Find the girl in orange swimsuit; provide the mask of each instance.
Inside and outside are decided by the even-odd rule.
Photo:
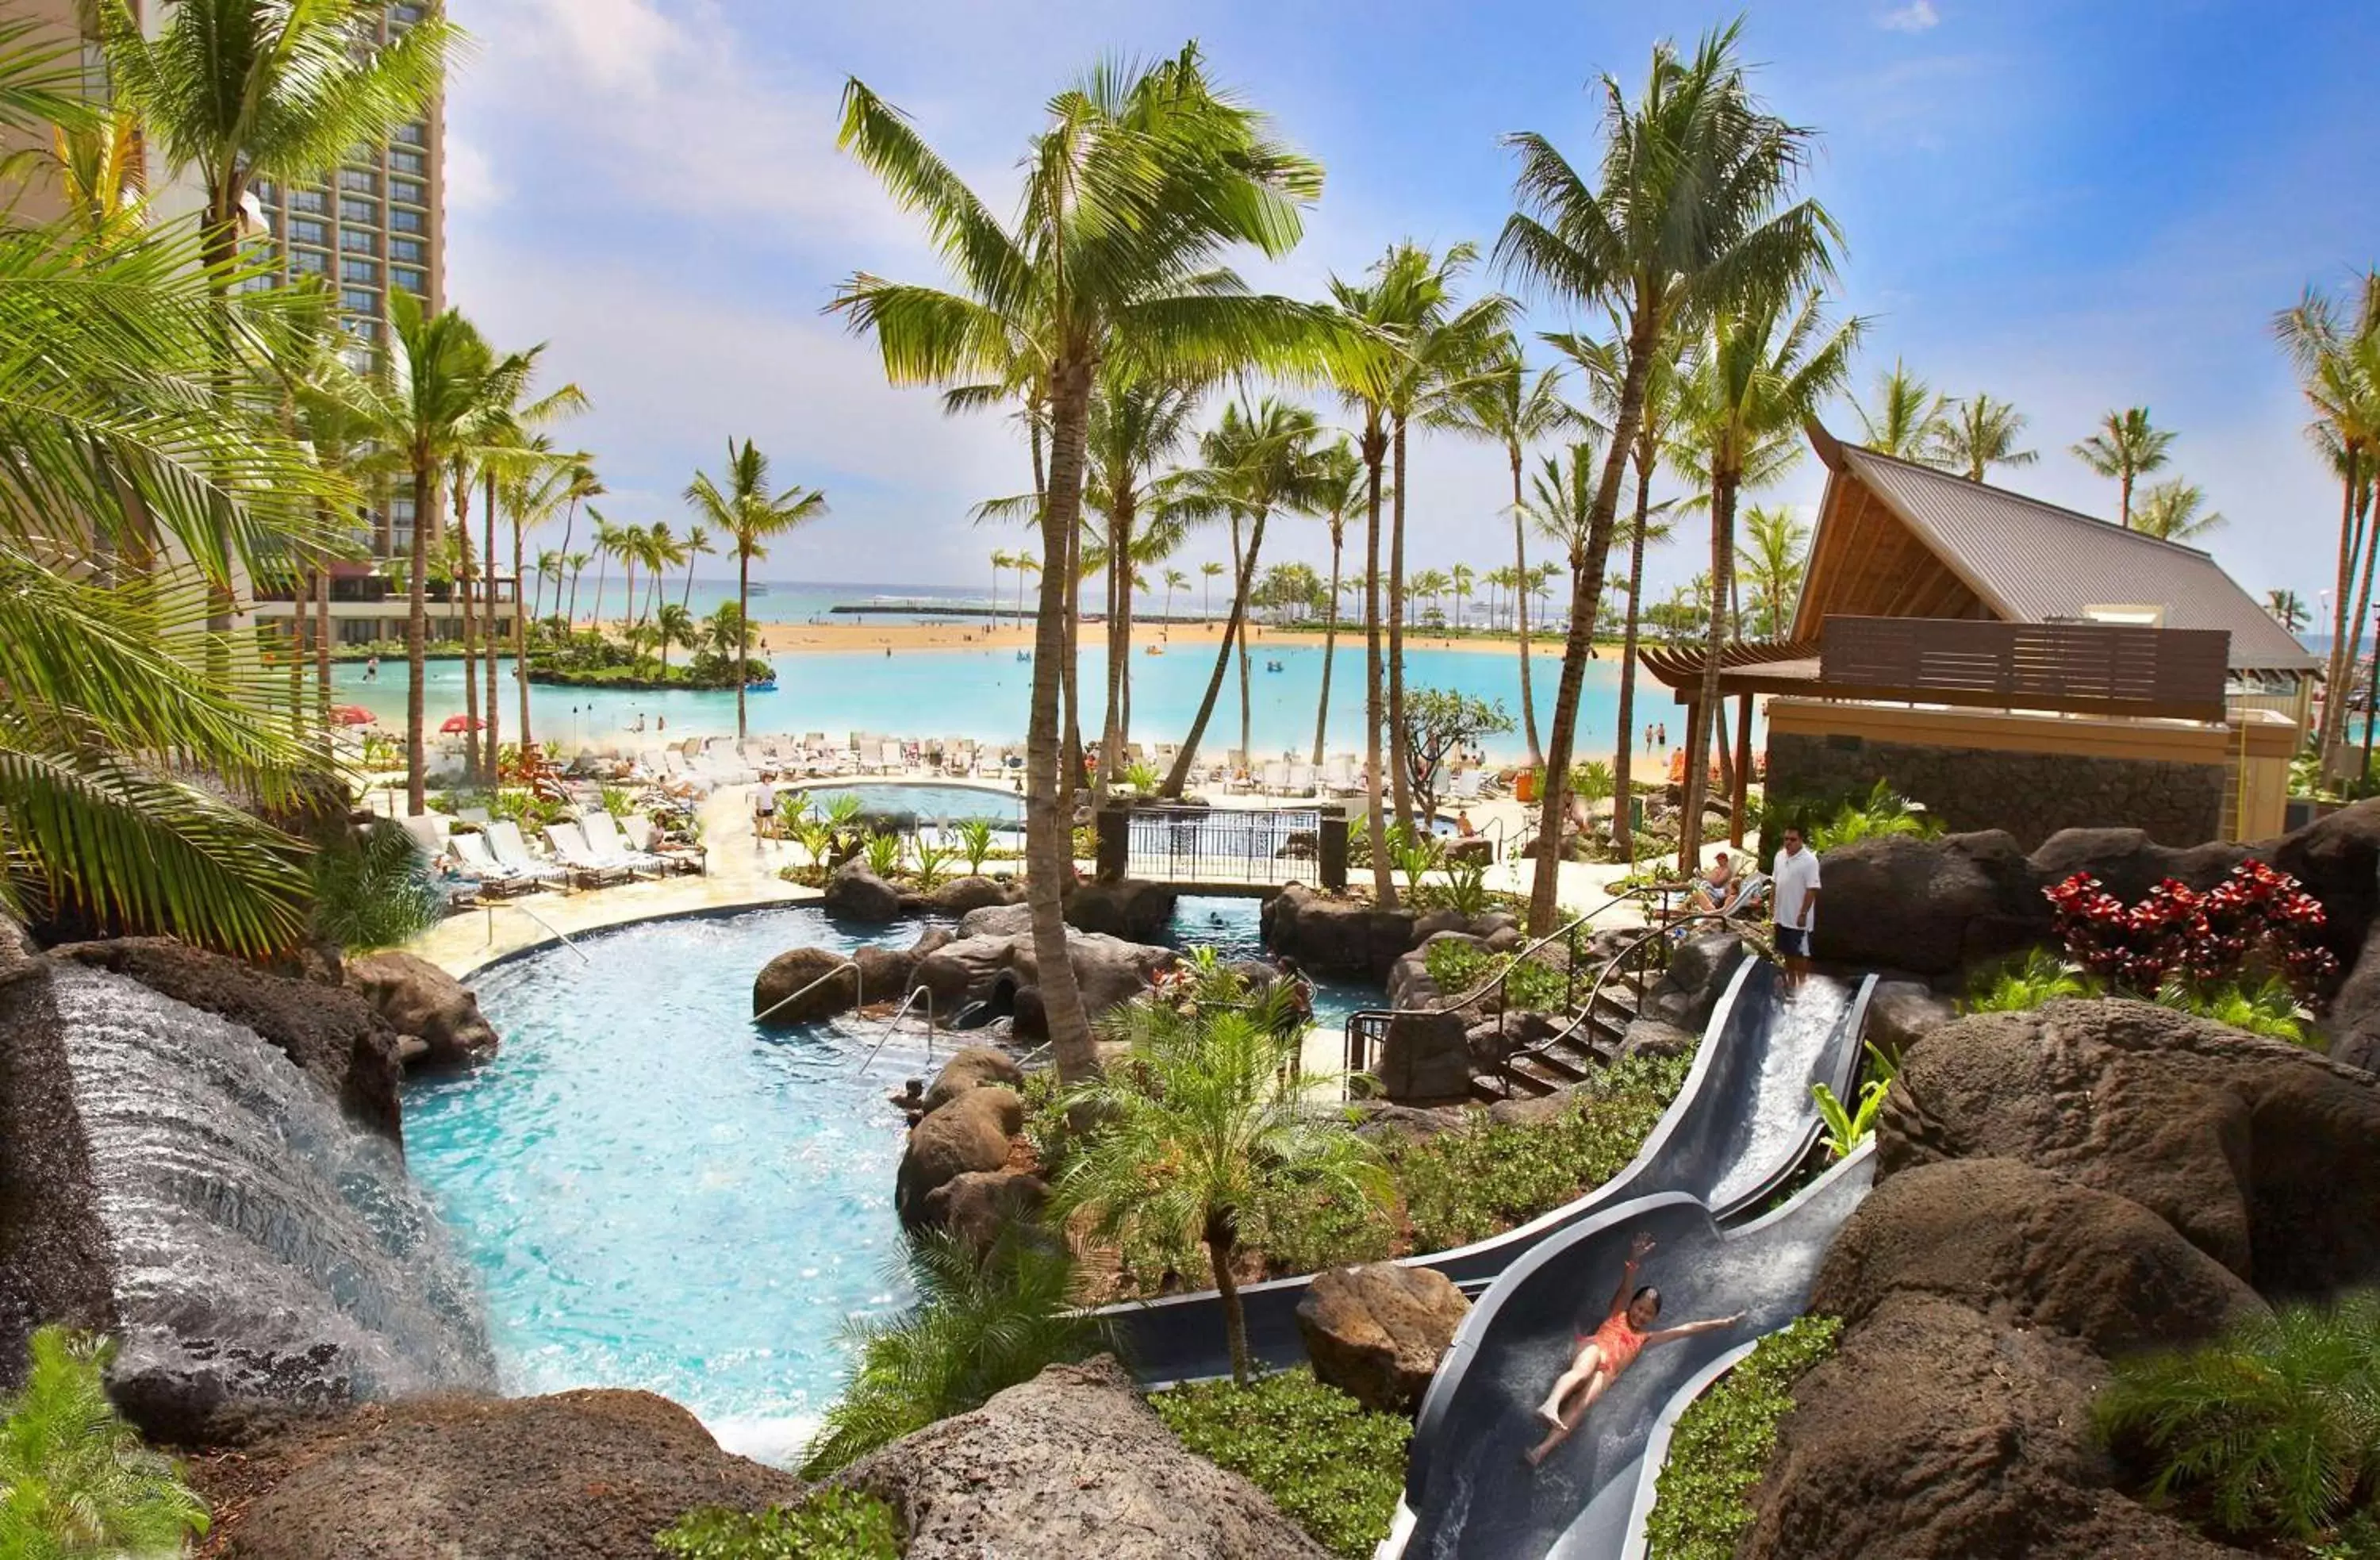
[[[1559,1379],[1537,1415],[1551,1427],[1546,1439],[1528,1454],[1529,1464],[1536,1466],[1575,1430],[1586,1412],[1645,1347],[1736,1325],[1743,1320],[1745,1313],[1654,1331],[1661,1305],[1658,1291],[1651,1286],[1634,1287],[1639,1264],[1654,1249],[1653,1237],[1642,1233],[1635,1237],[1608,1315],[1593,1334],[1579,1337],[1572,1367]],[[1575,1394],[1580,1394],[1574,1406],[1566,1413],[1563,1405]]]

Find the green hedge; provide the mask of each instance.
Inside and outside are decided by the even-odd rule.
[[[1794,1405],[1789,1390],[1795,1379],[1833,1351],[1842,1324],[1833,1316],[1806,1316],[1759,1341],[1752,1353],[1696,1399],[1679,1419],[1658,1484],[1657,1501],[1647,1523],[1648,1550],[1665,1560],[1730,1560],[1755,1515],[1745,1498],[1760,1480],[1775,1446],[1779,1421]]]
[[[794,1507],[777,1506],[755,1514],[719,1507],[697,1509],[655,1537],[657,1551],[676,1560],[900,1560],[901,1545],[892,1509],[880,1499],[852,1492],[830,1489],[814,1493]]]
[[[1365,1560],[1387,1535],[1404,1481],[1412,1423],[1400,1415],[1371,1411],[1302,1369],[1260,1378],[1243,1389],[1224,1381],[1176,1388],[1152,1395],[1150,1403],[1188,1449],[1251,1480],[1323,1547],[1348,1560]]]

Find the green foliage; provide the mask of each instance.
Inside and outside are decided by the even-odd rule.
[[[1692,1065],[1691,1054],[1672,1057],[1635,1056],[1618,1062],[1576,1091],[1572,1107],[1548,1122],[1497,1125],[1480,1115],[1471,1126],[1392,1150],[1391,1166],[1404,1199],[1413,1248],[1418,1251],[1443,1249],[1486,1237],[1551,1209],[1608,1180],[1633,1159],[1677,1094]]]
[[[1487,911],[1493,902],[1493,896],[1486,884],[1488,863],[1479,859],[1450,860],[1444,864],[1443,901],[1445,908],[1465,917],[1475,917]]]
[[[1582,762],[1571,770],[1570,791],[1584,802],[1592,803],[1610,798],[1616,792],[1616,776],[1611,765],[1599,758]]]
[[[1696,1399],[1679,1419],[1658,1483],[1657,1499],[1647,1523],[1648,1552],[1668,1560],[1730,1560],[1755,1515],[1747,1499],[1774,1450],[1779,1421],[1795,1405],[1789,1390],[1796,1380],[1834,1350],[1842,1323],[1836,1317],[1807,1315],[1759,1341],[1752,1352]]]
[[[985,862],[991,853],[995,831],[990,820],[978,817],[960,820],[953,825],[969,875],[980,876]]]
[[[1503,976],[1502,996],[1508,1006],[1523,1011],[1562,1012],[1570,996],[1570,982],[1564,971],[1531,958],[1516,963],[1512,955],[1491,953],[1479,945],[1448,939],[1431,944],[1425,954],[1425,969],[1449,999],[1466,996],[1499,976]]]
[[[1444,846],[1434,834],[1416,831],[1400,823],[1390,826],[1388,833],[1388,845],[1392,865],[1411,884],[1418,884],[1440,866],[1444,852]]]
[[[1856,1109],[1847,1106],[1826,1082],[1812,1085],[1812,1093],[1827,1127],[1822,1143],[1832,1159],[1841,1160],[1873,1134],[1876,1119],[1888,1090],[1886,1083],[1871,1079],[1860,1089]]]
[[[654,1540],[661,1553],[676,1560],[898,1560],[902,1551],[892,1507],[874,1496],[835,1488],[816,1492],[794,1506],[774,1506],[755,1514],[711,1506],[689,1512]]]
[[[2143,1475],[2152,1498],[2187,1497],[2223,1533],[2244,1539],[2277,1535],[2305,1541],[2380,1499],[2380,1296],[2364,1292],[2345,1297],[2333,1307],[2296,1306],[2241,1323],[2215,1343],[2195,1349],[2120,1359],[2094,1411],[2099,1427],[2123,1462]]]
[[[820,1479],[863,1455],[944,1418],[978,1407],[995,1393],[1030,1379],[1050,1363],[1086,1359],[1104,1346],[1102,1326],[1075,1309],[1077,1279],[1071,1256],[1062,1246],[1011,1225],[980,1261],[970,1248],[938,1230],[911,1238],[901,1257],[901,1268],[918,1298],[913,1308],[893,1320],[856,1322],[846,1330],[859,1361],[842,1396],[828,1409],[818,1435],[806,1449],[802,1476]]]
[[[50,1325],[35,1332],[30,1341],[29,1369],[22,1388],[0,1400],[0,1554],[14,1560],[121,1560],[181,1554],[186,1538],[208,1531],[206,1505],[184,1484],[173,1461],[145,1448],[136,1432],[118,1416],[104,1393],[103,1373],[114,1346]]]
[[[1402,1485],[1412,1425],[1403,1416],[1366,1410],[1352,1397],[1318,1381],[1304,1368],[1260,1378],[1244,1387],[1218,1382],[1180,1387],[1152,1395],[1150,1402],[1173,1433],[1192,1451],[1252,1481],[1326,1549],[1348,1560],[1365,1560],[1386,1537]]]
[[[2162,983],[2155,1000],[2161,1005],[2239,1029],[2314,1049],[2322,1049],[2323,1042],[2312,1030],[2294,993],[2286,981],[2275,976],[2253,987],[2229,982],[2199,982],[2176,974]]]
[[[600,798],[603,810],[615,820],[625,819],[634,810],[634,796],[626,787],[606,785],[601,787]]]
[[[1533,959],[1520,959],[1508,971],[1504,989],[1507,1005],[1524,1011],[1557,1013],[1565,1012],[1570,994],[1570,980],[1564,971]]]
[[[812,865],[821,868],[825,867],[837,838],[836,829],[827,822],[814,820],[798,825],[797,837]]]
[[[1120,777],[1123,786],[1138,795],[1147,796],[1154,794],[1162,783],[1163,777],[1155,767],[1146,762],[1135,762],[1125,765]]]
[[[1941,821],[1915,809],[1891,788],[1887,781],[1879,779],[1866,798],[1843,802],[1823,822],[1811,828],[1805,839],[1809,848],[1823,852],[1864,840],[1893,835],[1935,836],[1945,831]]]
[[[360,952],[405,944],[437,923],[444,910],[445,896],[434,878],[428,859],[403,828],[389,820],[377,820],[358,831],[340,823],[320,842],[312,864],[314,932],[346,951]]]
[[[2022,958],[1977,981],[1961,1005],[1967,1013],[2027,1012],[2055,1000],[2091,997],[2101,994],[2095,981],[2050,950],[2037,947],[2027,952]]]
[[[900,870],[904,855],[904,841],[901,835],[889,832],[869,835],[863,849],[868,869],[878,877],[889,879]]]
[[[949,865],[956,859],[957,851],[950,846],[930,843],[920,834],[914,841],[912,852],[915,862],[914,872],[917,885],[920,892],[930,893],[945,880]]]

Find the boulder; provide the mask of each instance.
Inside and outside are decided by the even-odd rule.
[[[830,916],[844,920],[868,924],[886,924],[902,919],[904,912],[900,891],[869,870],[863,859],[854,859],[835,870],[825,885],[821,906]]]
[[[961,940],[982,937],[1009,937],[1030,936],[1032,930],[1032,912],[1029,905],[1020,902],[980,908],[963,913],[956,933]]]
[[[2248,1285],[2138,1203],[2006,1159],[1962,1159],[1921,1166],[1891,1176],[1876,1188],[1838,1233],[1816,1279],[1808,1309],[1858,1324],[1895,1295],[1920,1294],[1951,1299],[1998,1322],[2058,1329],[2105,1356],[2152,1346],[2175,1346],[2204,1338],[2268,1310]]]
[[[860,1006],[899,1002],[912,988],[913,972],[920,956],[913,950],[864,945],[850,956],[857,969]]]
[[[1399,957],[1392,962],[1384,984],[1387,1005],[1393,1009],[1436,1009],[1448,1005],[1451,1000],[1471,994],[1468,991],[1447,993],[1427,971],[1427,944]],[[1431,941],[1444,940],[1476,945],[1475,940],[1461,932],[1441,932]]]
[[[2201,891],[2217,886],[2251,853],[2246,847],[2217,841],[2182,848],[2160,845],[2137,827],[2067,828],[2050,835],[2028,859],[2039,886],[2048,887],[2082,871],[2098,879],[2108,892],[2129,904],[2146,896],[2160,882],[2172,878]]]
[[[1459,1102],[1468,1099],[1474,1064],[1466,1027],[1460,1012],[1399,1012],[1390,1018],[1373,1068],[1389,1101],[1402,1103]]]
[[[1950,999],[1938,995],[1924,983],[1903,980],[1880,981],[1870,998],[1864,1036],[1888,1055],[1898,1056],[1918,1039],[1957,1018],[1957,1005]]]
[[[2359,802],[2318,819],[2310,825],[2258,848],[2277,868],[2298,879],[2306,891],[2323,903],[2327,917],[2322,938],[2346,970],[2358,961],[2380,913],[2380,799]]]
[[[1793,1386],[1795,1408],[1780,1421],[1778,1447],[1752,1500],[1756,1520],[1736,1552],[1746,1560],[2213,1560],[2234,1554],[2121,1496],[2113,1487],[2115,1470],[2091,1434],[2091,1398],[2106,1378],[2106,1367],[2083,1346],[2054,1330],[2009,1329],[1949,1299],[1917,1293],[1890,1296]]]
[[[926,1222],[947,1232],[980,1256],[990,1249],[1003,1229],[1013,1224],[1037,1224],[1046,1204],[1048,1189],[1043,1180],[1026,1171],[965,1172],[934,1189],[925,1200],[922,1212]]]
[[[756,1018],[765,1014],[769,1023],[791,1025],[819,1021],[851,1010],[858,1000],[860,981],[850,958],[840,953],[815,947],[797,947],[774,957],[754,979],[753,1012]]]
[[[1505,923],[1484,934],[1481,940],[1488,951],[1496,953],[1517,953],[1524,945],[1525,939],[1522,929],[1510,921],[1509,918],[1502,918]]]
[[[28,955],[0,985],[0,1391],[17,1387],[26,1365],[28,1339],[37,1327],[55,1321],[91,1333],[115,1335],[121,1325],[114,1298],[115,1260],[101,1212],[88,1138],[75,1102],[73,1076],[50,993],[49,960]]]
[[[2298,1048],[2143,1002],[2062,1001],[2028,1013],[1975,1015],[1935,1030],[1910,1048],[1878,1116],[1879,1181],[1937,1160],[1994,1157],[2017,1160],[2138,1202],[2268,1298],[2325,1293],[2380,1278],[2380,1079]]]
[[[1624,1031],[1620,1051],[1621,1058],[1637,1055],[1668,1056],[1688,1054],[1696,1050],[1700,1043],[1699,1032],[1654,1018],[1639,1018],[1631,1021]]]
[[[1473,936],[1471,917],[1449,908],[1426,913],[1415,920],[1413,934],[1418,943],[1425,944],[1432,938],[1444,933],[1461,934],[1468,939]]]
[[[1319,972],[1384,980],[1392,963],[1417,944],[1415,913],[1409,910],[1378,911],[1366,900],[1328,897],[1293,884],[1266,902],[1260,916],[1265,945],[1294,958],[1302,968]]]
[[[1823,853],[1824,887],[1814,943],[1814,957],[1824,962],[1908,970],[1928,978],[1954,975],[2042,942],[2049,936],[2051,915],[2034,871],[2005,831],[1931,837],[1879,836]]]
[[[1077,930],[1139,943],[1151,943],[1165,934],[1174,913],[1179,893],[1171,885],[1126,878],[1111,882],[1087,882],[1076,886],[1064,899],[1064,912],[1067,922]]]
[[[966,1172],[992,1172],[1006,1167],[1012,1136],[1022,1128],[1023,1114],[1020,1099],[1007,1089],[987,1086],[965,1091],[945,1105],[926,1115],[909,1132],[896,1176],[895,1204],[905,1224],[914,1227],[929,1223],[928,1200],[934,1191]]]
[[[2328,1054],[2334,1060],[2370,1073],[2380,1073],[2380,928],[2368,934],[2361,952],[2353,961],[2323,1019],[2322,1028],[2327,1039]]]
[[[1467,1106],[1418,1107],[1397,1104],[1380,1099],[1355,1103],[1348,1108],[1356,1121],[1356,1134],[1377,1143],[1421,1142],[1446,1131],[1466,1129],[1476,1116]]]
[[[856,1461],[832,1481],[892,1503],[905,1538],[905,1560],[983,1560],[986,1555],[1099,1556],[1100,1560],[1320,1560],[1326,1553],[1250,1482],[1188,1452],[1150,1408],[1123,1369],[1105,1357],[1083,1366],[1050,1366],[1033,1381],[1003,1390],[979,1408],[936,1423]]]
[[[1003,972],[1012,971],[1019,939],[1014,936],[966,933],[963,926],[962,935],[917,957],[911,973],[911,986],[930,989],[937,1016],[955,1015],[965,1005],[989,994],[995,980]]]
[[[1024,1074],[1007,1054],[989,1047],[970,1046],[962,1048],[944,1065],[924,1094],[922,1110],[929,1115],[968,1091],[981,1086],[993,1085],[1013,1090],[1024,1084]]]
[[[1697,1034],[1707,1025],[1736,969],[1749,954],[1744,939],[1734,932],[1713,932],[1689,937],[1675,948],[1653,1004],[1655,1016]]]
[[[1295,1321],[1317,1377],[1376,1410],[1408,1414],[1415,1411],[1439,1362],[1471,1306],[1452,1281],[1436,1270],[1379,1262],[1328,1270],[1316,1275],[1295,1307]]]
[[[1127,942],[1105,934],[1069,932],[1068,956],[1086,1010],[1092,1019],[1147,993],[1156,974],[1171,967],[1179,958],[1173,950]],[[1012,941],[1011,964],[1020,983],[1014,1030],[1020,1038],[1038,1039],[1047,1035],[1046,1020],[1039,1004],[1038,960],[1030,937]]]
[[[960,916],[982,909],[1007,905],[1010,901],[1010,890],[1001,884],[983,876],[962,876],[941,885],[929,897],[939,913]]]
[[[362,966],[419,967],[428,976],[406,982],[406,996],[381,1004],[370,993],[290,979],[166,938],[129,938],[66,945],[50,957],[122,974],[160,993],[249,1028],[279,1051],[339,1103],[347,1117],[394,1142],[401,1142],[401,1041],[409,1034],[441,1045],[440,1061],[476,1060],[495,1051],[496,1039],[469,993],[442,971],[409,955],[378,955],[357,962]],[[415,1027],[407,1028],[383,1016],[393,1010]]]
[[[196,1465],[197,1484],[216,1502],[219,1542],[244,1560],[417,1560],[422,1556],[468,1555],[491,1560],[651,1560],[654,1535],[691,1509],[712,1505],[751,1509],[798,1500],[804,1486],[790,1475],[722,1451],[692,1413],[650,1393],[589,1389],[530,1398],[431,1397],[367,1407],[333,1420],[304,1422],[265,1437],[235,1456]]]
[[[437,1066],[473,1066],[494,1056],[500,1039],[481,1013],[475,996],[452,975],[416,955],[385,950],[351,959],[345,967],[349,986],[362,995],[399,1035],[419,1039],[428,1046],[425,1061]]]
[[[1567,1087],[1543,1095],[1516,1097],[1500,1101],[1487,1107],[1487,1116],[1494,1124],[1515,1126],[1541,1126],[1559,1119],[1576,1104],[1573,1089]]]

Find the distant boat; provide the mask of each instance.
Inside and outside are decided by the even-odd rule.
[[[777,681],[772,677],[765,680],[750,682],[746,685],[746,692],[750,693],[771,693],[778,690]]]

